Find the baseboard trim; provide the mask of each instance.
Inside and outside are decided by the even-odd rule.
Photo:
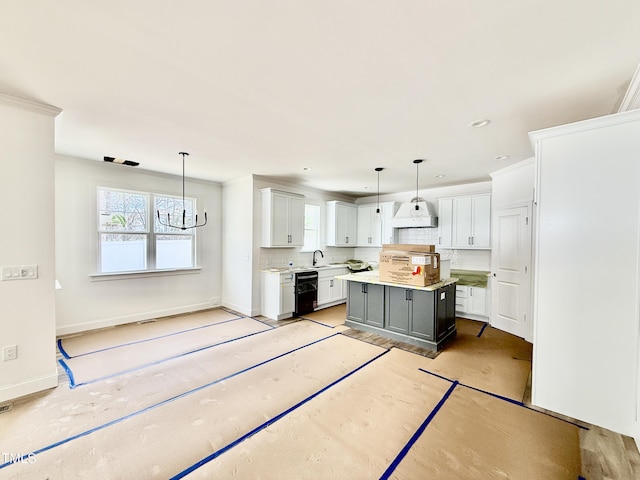
[[[261,314],[260,310],[254,309],[247,309],[246,306],[242,305],[235,304],[231,302],[226,301],[222,300],[222,306],[246,316],[257,316]]]
[[[49,389],[54,388],[58,386],[58,374],[56,369],[54,369],[54,373],[42,377],[31,379],[27,381],[2,387],[0,387],[0,403],[17,399],[21,397]]]
[[[59,336],[73,334],[103,328],[111,327],[141,321],[204,310],[221,306],[218,299],[211,299],[211,301],[194,304],[137,313],[135,314],[108,318],[60,326],[56,327],[56,335]]]

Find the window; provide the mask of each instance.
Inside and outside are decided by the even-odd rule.
[[[187,225],[192,224],[195,207],[195,198],[185,198],[184,205],[181,197],[98,187],[98,222],[99,250],[98,273],[117,273],[189,268],[195,267],[195,230],[182,230],[159,224],[155,211],[159,211],[165,224],[166,215],[170,213],[171,223],[182,224],[183,210],[186,210],[185,220]]]
[[[304,231],[304,243],[302,251],[314,251],[320,247],[320,207],[317,205],[305,204]]]

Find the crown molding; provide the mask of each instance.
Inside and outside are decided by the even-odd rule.
[[[5,94],[0,93],[0,104],[11,106],[34,112],[48,115],[54,117],[63,112],[60,108],[50,105]]]
[[[612,125],[616,125],[631,122],[640,122],[640,109],[632,110],[593,118],[581,121],[530,132],[529,133],[530,143],[536,152],[536,146],[539,141],[554,137],[582,132],[594,129],[604,128]]]
[[[631,81],[626,93],[622,101],[618,112],[623,112],[636,109],[640,109],[640,64],[634,74]]]
[[[488,174],[493,178],[500,175],[521,169],[530,165],[534,164],[535,160],[535,157],[531,157],[519,162],[502,168],[493,172]]]

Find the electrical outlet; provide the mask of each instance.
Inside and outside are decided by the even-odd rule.
[[[2,360],[5,361],[15,360],[17,357],[17,345],[10,345],[3,347],[2,354]]]

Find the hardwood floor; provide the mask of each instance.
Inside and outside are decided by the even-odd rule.
[[[571,419],[553,412],[545,412],[584,426],[589,429],[580,431],[580,441],[582,465],[582,477],[587,480],[640,480],[640,454],[633,438],[622,435],[600,427]],[[434,359],[438,353],[426,349],[353,329],[348,329],[342,334],[386,348],[394,347]],[[531,375],[522,400],[526,405],[541,411],[545,411],[531,405]],[[262,317],[258,317],[261,321],[277,327],[301,320],[297,318],[281,321],[274,321]]]

